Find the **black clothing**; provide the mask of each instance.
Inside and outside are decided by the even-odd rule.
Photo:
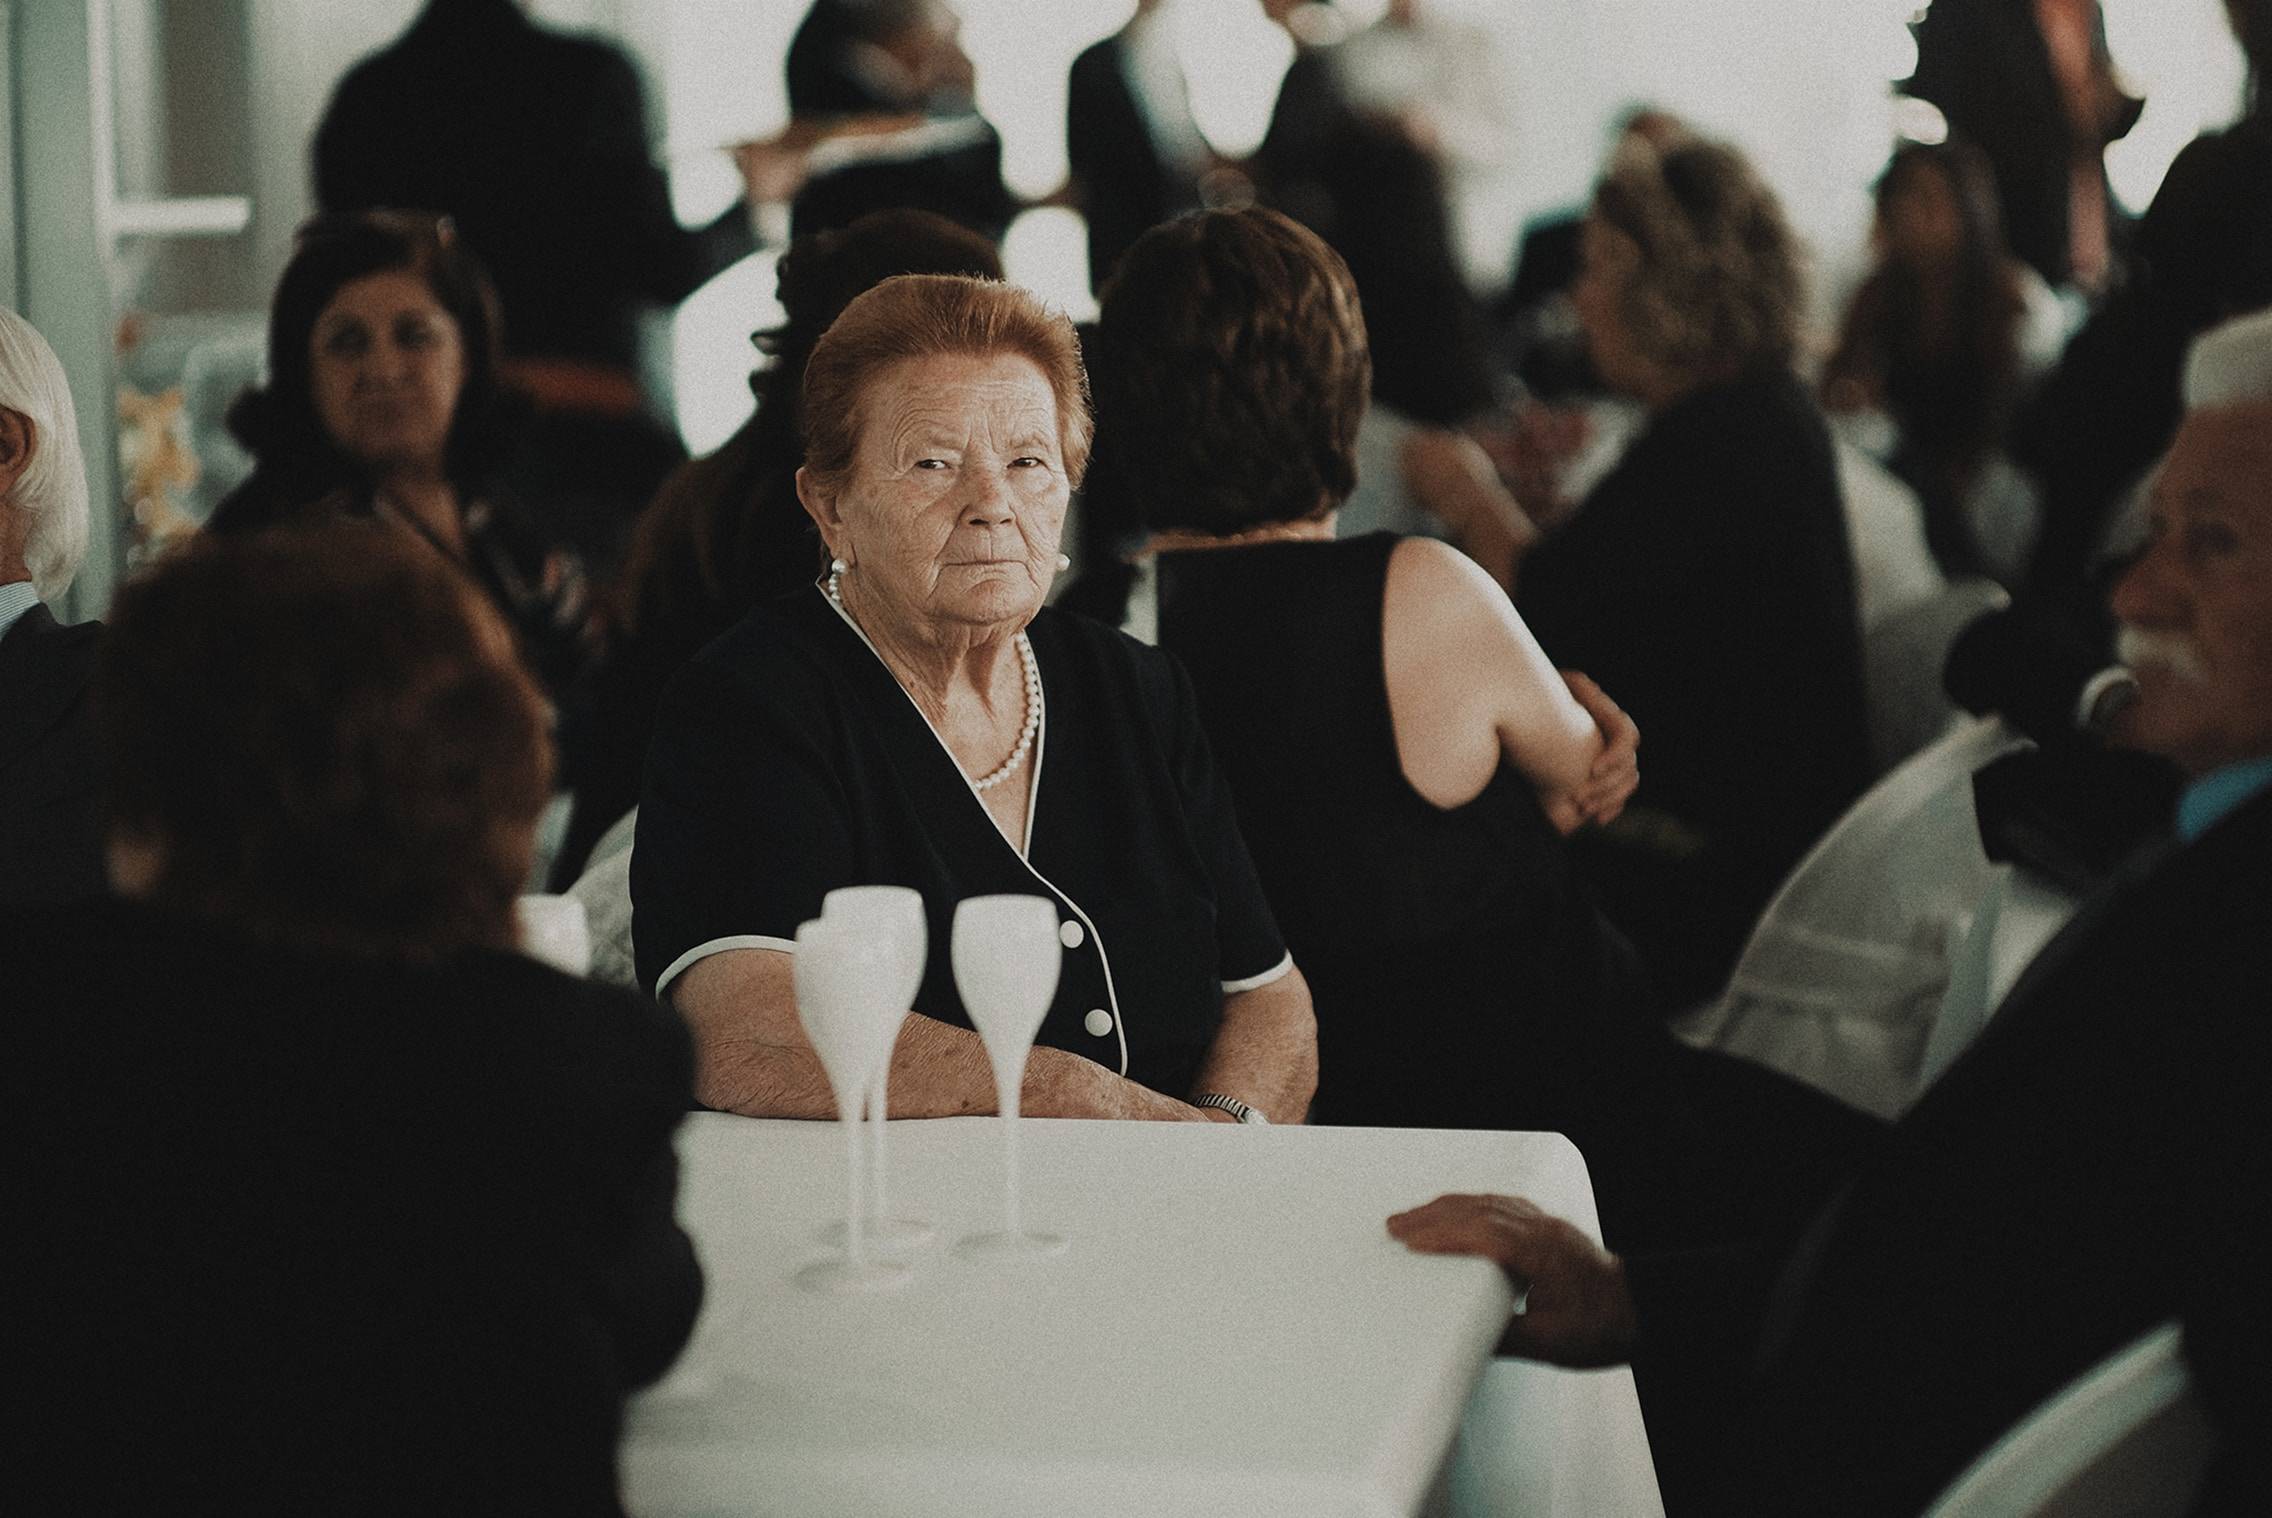
[[[1607,1240],[1624,1248],[1747,1237],[1811,1200],[1877,1130],[1875,1122],[1745,1061],[1687,1047],[1633,1013],[1647,993],[1631,950],[1578,889],[1566,851],[1524,777],[1504,763],[1477,798],[1447,811],[1424,800],[1402,776],[1382,663],[1382,608],[1395,536],[1379,534],[1337,542],[1294,542],[1162,554],[1157,561],[1158,636],[1190,672],[1202,722],[1221,761],[1266,893],[1309,984],[1318,1023],[1320,1082],[1312,1115],[1319,1121],[1367,1125],[1536,1129],[1567,1133],[1586,1155]],[[1086,573],[1063,600],[1116,623],[1126,608],[1126,577]]]
[[[1311,229],[1345,260],[1360,295],[1373,365],[1372,397],[1414,421],[1452,427],[1489,408],[1497,398],[1489,337],[1481,307],[1469,291],[1455,257],[1446,189],[1440,165],[1397,125],[1351,107],[1336,74],[1334,50],[1330,45],[1298,52],[1282,83],[1268,130],[1253,159],[1261,199]]]
[[[847,0],[815,0],[792,38],[785,64],[788,101],[794,117],[920,113],[930,118],[928,125],[952,132],[951,140],[912,157],[862,161],[810,177],[791,205],[792,237],[842,228],[873,210],[910,209],[932,212],[999,242],[1022,204],[1001,178],[1002,145],[998,133],[965,98],[925,100],[893,92],[858,57],[865,23],[850,14]]]
[[[2200,136],[2177,156],[2138,228],[2133,273],[2073,338],[2057,368],[2020,416],[2013,438],[2014,457],[2038,476],[2045,505],[2043,534],[2031,568],[2031,582],[2051,595],[2077,598],[2114,506],[2169,444],[2182,418],[2181,380],[2187,352],[2196,336],[2227,319],[2272,304],[2272,115],[2257,113],[2227,131]]]
[[[665,178],[650,156],[642,89],[632,63],[613,45],[540,27],[512,0],[433,0],[397,42],[357,64],[342,80],[318,129],[313,148],[316,200],[324,211],[388,207],[446,212],[495,279],[502,305],[506,353],[584,359],[629,372],[637,368],[637,309],[645,302],[673,304],[756,246],[745,205],[738,203],[699,232],[681,228],[672,211]]]
[[[106,888],[87,688],[101,631],[100,623],[59,626],[44,605],[34,605],[0,636],[0,903],[60,901],[101,894]],[[0,985],[6,984],[7,970],[0,966]]]
[[[521,657],[558,701],[567,696],[595,650],[597,634],[583,569],[573,552],[560,545],[513,497],[501,492],[475,501],[464,512],[465,557],[461,558],[417,527],[408,525],[477,584],[515,633]],[[329,516],[366,522],[379,521],[378,505],[368,490],[350,484],[317,499],[297,500],[266,470],[257,471],[216,506],[203,530],[224,534],[245,534],[288,523],[314,521]]]
[[[1080,190],[1082,212],[1086,225],[1090,289],[1099,292],[1122,253],[1150,228],[1201,205],[1200,185],[1187,168],[1165,156],[1152,138],[1149,121],[1128,77],[1127,45],[1117,33],[1090,46],[1075,58],[1068,79],[1066,138],[1069,169]]]
[[[2272,1136],[2263,1095],[2272,1078],[2272,1024],[2263,1015],[2272,973],[2272,796],[2259,795],[2194,842],[2094,899],[2033,962],[1980,1038],[1854,1172],[1800,1240],[1745,1254],[1627,1261],[1642,1324],[1638,1372],[1670,1511],[1758,1514],[1914,1514],[1975,1455],[2059,1386],[2162,1320],[2182,1318],[2197,1391],[2223,1433],[2218,1513],[2264,1512],[2272,1498],[2261,1433],[2272,1424],[2272,1340],[2261,1289],[2272,1269]]]
[[[1986,153],[1995,177],[2005,236],[2013,254],[2056,287],[2072,278],[2072,203],[2076,150],[2101,155],[2107,143],[2125,136],[2142,111],[2143,101],[2119,96],[2110,99],[2111,118],[2080,143],[2031,0],[1937,0],[1916,24],[1917,70],[1898,88],[1941,109],[1951,135],[1972,141]],[[2103,22],[2094,43],[2100,66],[2107,67]],[[2110,191],[2105,195],[2110,233],[2117,213]]]
[[[1591,1060],[1603,1021],[1636,987],[1629,953],[1580,893],[1562,844],[1526,779],[1505,762],[1478,797],[1448,811],[1428,802],[1403,778],[1382,661],[1382,608],[1395,537],[1385,533],[1337,542],[1291,542],[1163,554],[1158,559],[1158,640],[1190,671],[1200,716],[1229,783],[1267,897],[1310,986],[1318,1021],[1321,1077],[1313,1115],[1320,1121],[1368,1125],[1567,1130],[1575,1066]]]
[[[1082,1055],[1168,1096],[1186,1096],[1218,1026],[1225,989],[1270,975],[1286,958],[1181,671],[1168,658],[1114,632],[1044,608],[1027,629],[1045,687],[1045,718],[1031,757],[1033,798],[1026,859],[1006,841],[917,707],[853,625],[816,589],[765,605],[695,659],[664,695],[630,869],[639,980],[654,989],[701,946],[787,948],[830,888],[871,882],[907,885],[924,895],[932,943],[915,1011],[967,1028],[948,953],[954,905],[968,896],[1006,892],[1054,896],[1068,925],[1062,975],[1038,1043]]]
[[[670,1138],[689,1103],[687,1034],[667,1011],[501,952],[467,951],[430,966],[300,951],[126,901],[16,910],[0,921],[8,1003],[0,1101],[9,1163],[10,1370],[23,1388],[7,1482],[20,1512],[302,1514],[619,1514],[614,1454],[625,1393],[661,1375],[689,1334],[702,1293],[696,1256],[673,1219],[676,1166]]]
[[[1618,824],[1576,840],[1611,920],[1635,939],[1669,1010],[1717,992],[1765,902],[1794,863],[1869,782],[1870,764],[1850,552],[1831,441],[1818,411],[1790,373],[1770,370],[1689,395],[1660,412],[1572,518],[1523,561],[1515,598],[1524,618],[1559,665],[1588,673],[1634,717],[1646,743],[1640,788]]]

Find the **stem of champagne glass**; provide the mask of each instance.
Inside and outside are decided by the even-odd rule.
[[[868,1094],[869,1108],[873,1121],[871,1137],[872,1182],[870,1212],[880,1220],[888,1219],[890,1210],[887,1174],[886,1137],[888,1117],[888,1083],[889,1063],[888,1055],[874,1077]]]
[[[847,1261],[856,1270],[865,1265],[863,1232],[861,1132],[862,1126],[859,1104],[856,1100],[846,1104],[840,1116],[847,1143],[848,1177]]]
[[[1019,1161],[1019,1120],[1023,1060],[1017,1068],[1003,1073],[1008,1077],[1000,1081],[1000,1104],[1005,1146],[1005,1232],[1014,1239],[1021,1231],[1021,1185]]]

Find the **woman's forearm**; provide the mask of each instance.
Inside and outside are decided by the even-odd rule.
[[[750,1116],[825,1119],[836,1115],[835,1099],[824,1070],[795,1014],[791,956],[771,950],[735,950],[700,961],[673,987],[673,999],[689,1022],[696,1046],[696,1097],[707,1106]],[[991,1067],[978,1034],[916,1013],[905,1017],[893,1051],[888,1106],[894,1119],[993,1114],[1000,1110]],[[1030,1116],[1188,1120],[1202,1115],[1187,1104],[1125,1079],[1082,1057],[1044,1046],[1030,1053],[1020,1092],[1020,1111]]]
[[[1315,1092],[1318,1071],[1316,1025],[1309,987],[1297,967],[1270,984],[1225,997],[1222,1024],[1198,1075],[1194,1095],[1211,1091],[1234,1097],[1260,1111],[1274,1123],[1303,1122]]]

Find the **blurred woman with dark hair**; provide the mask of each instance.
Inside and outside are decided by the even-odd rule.
[[[3,925],[11,1012],[1,1107],[17,1176],[11,1247],[28,1310],[11,1319],[12,1364],[41,1389],[9,1480],[27,1511],[618,1514],[613,1448],[625,1393],[661,1374],[690,1331],[701,1288],[690,1244],[674,1223],[671,1136],[689,1100],[690,1058],[684,1028],[654,1005],[570,979],[516,953],[513,907],[550,780],[546,710],[494,611],[424,546],[378,526],[343,523],[193,543],[118,595],[94,687],[113,900],[13,914]]]
[[[1961,142],[1906,145],[1895,154],[1877,187],[1874,237],[1878,262],[1849,305],[1838,347],[1822,372],[1820,387],[1825,407],[1835,412],[1882,411],[1898,430],[1889,467],[1920,495],[1929,546],[1949,574],[1980,573],[1982,551],[1965,511],[1970,492],[2000,445],[2024,378],[2029,317],[2053,299],[2038,277],[2010,255],[2003,240],[1992,170],[1979,150]]]
[[[500,312],[489,279],[443,219],[412,212],[368,211],[320,216],[305,225],[278,287],[269,327],[267,384],[240,397],[229,413],[230,428],[256,460],[254,473],[216,507],[207,530],[230,535],[315,516],[372,517],[413,535],[472,577],[512,625],[526,657],[552,690],[561,692],[589,658],[594,643],[582,568],[499,483],[517,408],[499,381]]]

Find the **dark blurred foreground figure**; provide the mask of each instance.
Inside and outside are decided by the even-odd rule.
[[[1629,134],[1600,184],[1583,233],[1584,266],[1572,295],[1596,369],[1607,384],[1648,409],[1647,422],[1616,468],[1520,561],[1514,602],[1544,645],[1612,690],[1649,738],[1650,759],[1633,806],[1613,825],[1578,840],[1609,917],[1640,947],[1668,1012],[1716,993],[1763,906],[1792,865],[1866,785],[1870,771],[1853,572],[1837,469],[1826,424],[1791,368],[1803,303],[1797,244],[1773,195],[1732,148],[1683,139],[1664,149]],[[1569,508],[1526,501],[1537,517]]]
[[[86,691],[100,629],[97,624],[59,625],[47,603],[60,600],[84,556],[89,532],[88,491],[67,377],[47,341],[17,313],[0,307],[0,902],[63,900],[99,893],[103,886],[91,760],[91,728]]]
[[[675,1224],[672,1134],[689,1101],[685,1030],[656,1006],[568,978],[514,953],[514,902],[550,777],[543,705],[494,612],[420,546],[373,526],[342,524],[191,545],[119,595],[95,681],[114,901],[12,910],[5,920],[9,1016],[0,1101],[12,1174],[8,1254],[10,1367],[28,1389],[8,1484],[22,1512],[617,1515],[614,1453],[624,1395],[666,1368],[689,1332],[701,1292],[692,1246]]]
[[[279,284],[269,325],[267,384],[240,397],[229,413],[230,428],[256,460],[254,473],[217,505],[206,529],[226,536],[284,523],[334,517],[372,519],[420,540],[435,557],[455,564],[479,586],[511,625],[526,660],[556,694],[565,691],[589,657],[593,639],[582,564],[535,519],[501,478],[519,416],[500,375],[497,300],[484,272],[448,223],[415,213],[363,212],[316,218],[303,229]]]
[[[608,652],[595,671],[587,732],[578,745],[575,812],[555,870],[558,884],[572,883],[602,832],[638,802],[645,757],[663,687],[694,655],[765,600],[814,585],[824,564],[819,535],[797,497],[795,477],[805,453],[797,422],[804,369],[815,343],[852,298],[895,274],[918,272],[1001,279],[1000,255],[983,236],[920,210],[872,212],[842,230],[799,238],[781,260],[777,286],[786,324],[758,337],[772,361],[751,379],[758,409],[722,448],[675,471],[641,517],[626,567],[621,618]]]
[[[1831,1195],[1805,1230],[1743,1248],[1675,1256],[1607,1256],[1564,1223],[1509,1197],[1446,1197],[1389,1222],[1415,1249],[1488,1255],[1529,1288],[1528,1315],[1514,1320],[1503,1349],[1563,1364],[1635,1363],[1668,1510],[1676,1513],[1913,1515],[1976,1455],[2057,1388],[2161,1321],[2181,1319],[2195,1388],[2222,1441],[2198,1514],[2272,1512],[2264,1431],[2272,1425],[2272,1326],[2262,1296],[2272,1265],[2272,1023],[2264,1016],[2272,966],[2272,590],[2272,386],[2253,401],[2197,411],[2186,423],[2155,490],[2153,539],[2113,594],[2140,696],[2125,721],[2130,740],[2188,772],[2173,840],[2143,854],[2036,957],[1977,1041]]]
[[[501,337],[514,380],[537,401],[531,449],[516,459],[516,483],[597,562],[610,563],[631,515],[683,453],[674,433],[648,413],[637,375],[638,317],[642,307],[673,305],[757,245],[747,202],[738,202],[701,229],[683,228],[672,211],[665,176],[652,160],[641,85],[631,61],[613,44],[540,26],[513,0],[429,0],[411,27],[389,47],[361,61],[339,84],[316,135],[312,152],[317,205],[327,212],[398,206],[448,214],[495,276],[507,320]]]

